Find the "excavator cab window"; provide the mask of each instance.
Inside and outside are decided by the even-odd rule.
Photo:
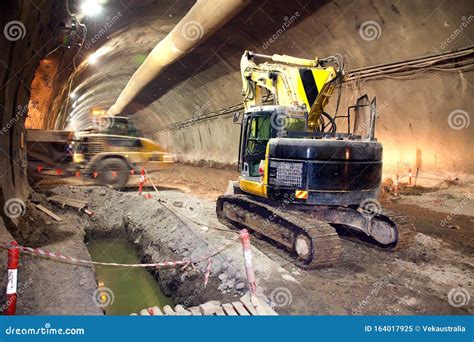
[[[279,136],[282,131],[307,131],[307,123],[306,118],[297,117],[284,115],[280,120],[284,124],[280,127],[277,120],[274,116],[278,112],[270,111],[267,112],[261,112],[247,115],[244,119],[242,128],[241,139],[241,150],[244,154],[238,159],[243,163],[242,167],[245,174],[251,177],[260,177],[259,170],[260,161],[265,159],[266,147],[270,139]]]
[[[265,159],[265,153],[267,144],[271,136],[271,130],[270,113],[265,115],[250,116],[248,123],[248,129],[247,146],[246,146],[244,159],[247,163],[249,168],[249,175],[252,177],[259,177],[259,168],[260,160]]]
[[[251,123],[251,128],[249,136],[249,139],[251,139],[254,141],[262,140],[266,140],[270,139],[270,128],[271,130],[270,118],[267,114],[266,116],[257,116],[252,118]]]
[[[307,123],[306,119],[302,118],[297,118],[287,117],[286,119],[285,126],[285,130],[290,131],[299,132],[303,132],[307,131]]]

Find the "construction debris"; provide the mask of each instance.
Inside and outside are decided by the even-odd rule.
[[[163,308],[164,315],[188,315],[197,316],[205,315],[224,316],[243,316],[272,315],[279,315],[267,304],[265,299],[256,295],[247,294],[241,297],[239,302],[226,303],[222,304],[218,301],[209,301],[201,305],[188,308],[184,308],[181,304],[176,305],[174,309],[169,305],[165,305]],[[143,316],[154,315],[163,315],[163,314],[157,306],[142,310],[138,313]],[[137,315],[135,312],[131,315]]]
[[[43,206],[39,204],[37,204],[36,207],[38,209],[46,214],[55,220],[59,222],[64,220],[62,218],[51,211]]]
[[[63,209],[66,206],[77,208],[79,212],[80,211],[85,208],[87,207],[87,201],[84,201],[66,197],[60,196],[52,196],[47,198],[47,201],[52,202],[58,204],[60,204]]]

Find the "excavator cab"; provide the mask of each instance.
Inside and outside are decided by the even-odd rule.
[[[260,164],[265,158],[266,150],[269,140],[282,135],[284,131],[303,132],[307,130],[307,112],[300,110],[293,110],[289,111],[287,106],[265,106],[264,110],[260,107],[253,107],[250,112],[245,113],[241,123],[241,130],[239,150],[239,169],[241,176],[247,179],[259,180],[262,175],[260,168]]]

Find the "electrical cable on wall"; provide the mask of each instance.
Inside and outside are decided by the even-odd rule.
[[[378,80],[383,79],[408,80],[417,78],[430,71],[441,72],[464,72],[474,69],[474,46],[468,46],[466,47],[432,55],[427,55],[396,62],[366,67],[352,70],[347,72],[345,79],[342,85],[346,86],[351,83],[356,82]],[[172,123],[164,127],[160,127],[154,130],[145,131],[148,133],[153,133],[170,130],[178,130],[205,120],[209,120],[221,116],[232,115],[234,112],[243,110],[243,105],[235,105],[213,112],[204,114],[190,119]],[[272,96],[268,96],[268,101],[272,101]],[[464,60],[452,61],[455,59],[462,59]],[[246,94],[250,90],[247,88]]]

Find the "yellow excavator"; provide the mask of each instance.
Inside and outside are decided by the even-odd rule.
[[[226,193],[218,198],[216,209],[219,220],[230,227],[238,229],[246,228],[254,232],[256,236],[283,247],[297,265],[303,268],[312,268],[333,266],[341,256],[340,237],[354,239],[388,250],[399,249],[411,242],[415,228],[403,216],[382,210],[377,199],[381,185],[382,165],[382,146],[374,137],[376,114],[376,99],[369,100],[367,95],[360,97],[355,105],[349,107],[344,115],[338,115],[340,91],[334,116],[324,110],[336,88],[340,89],[344,79],[344,62],[342,56],[336,55],[321,59],[305,59],[282,55],[264,55],[246,51],[241,58],[242,92],[244,99],[244,114],[236,113],[233,121],[241,125],[238,161],[240,176],[238,182],[231,182]],[[256,64],[256,59],[267,60]]]

